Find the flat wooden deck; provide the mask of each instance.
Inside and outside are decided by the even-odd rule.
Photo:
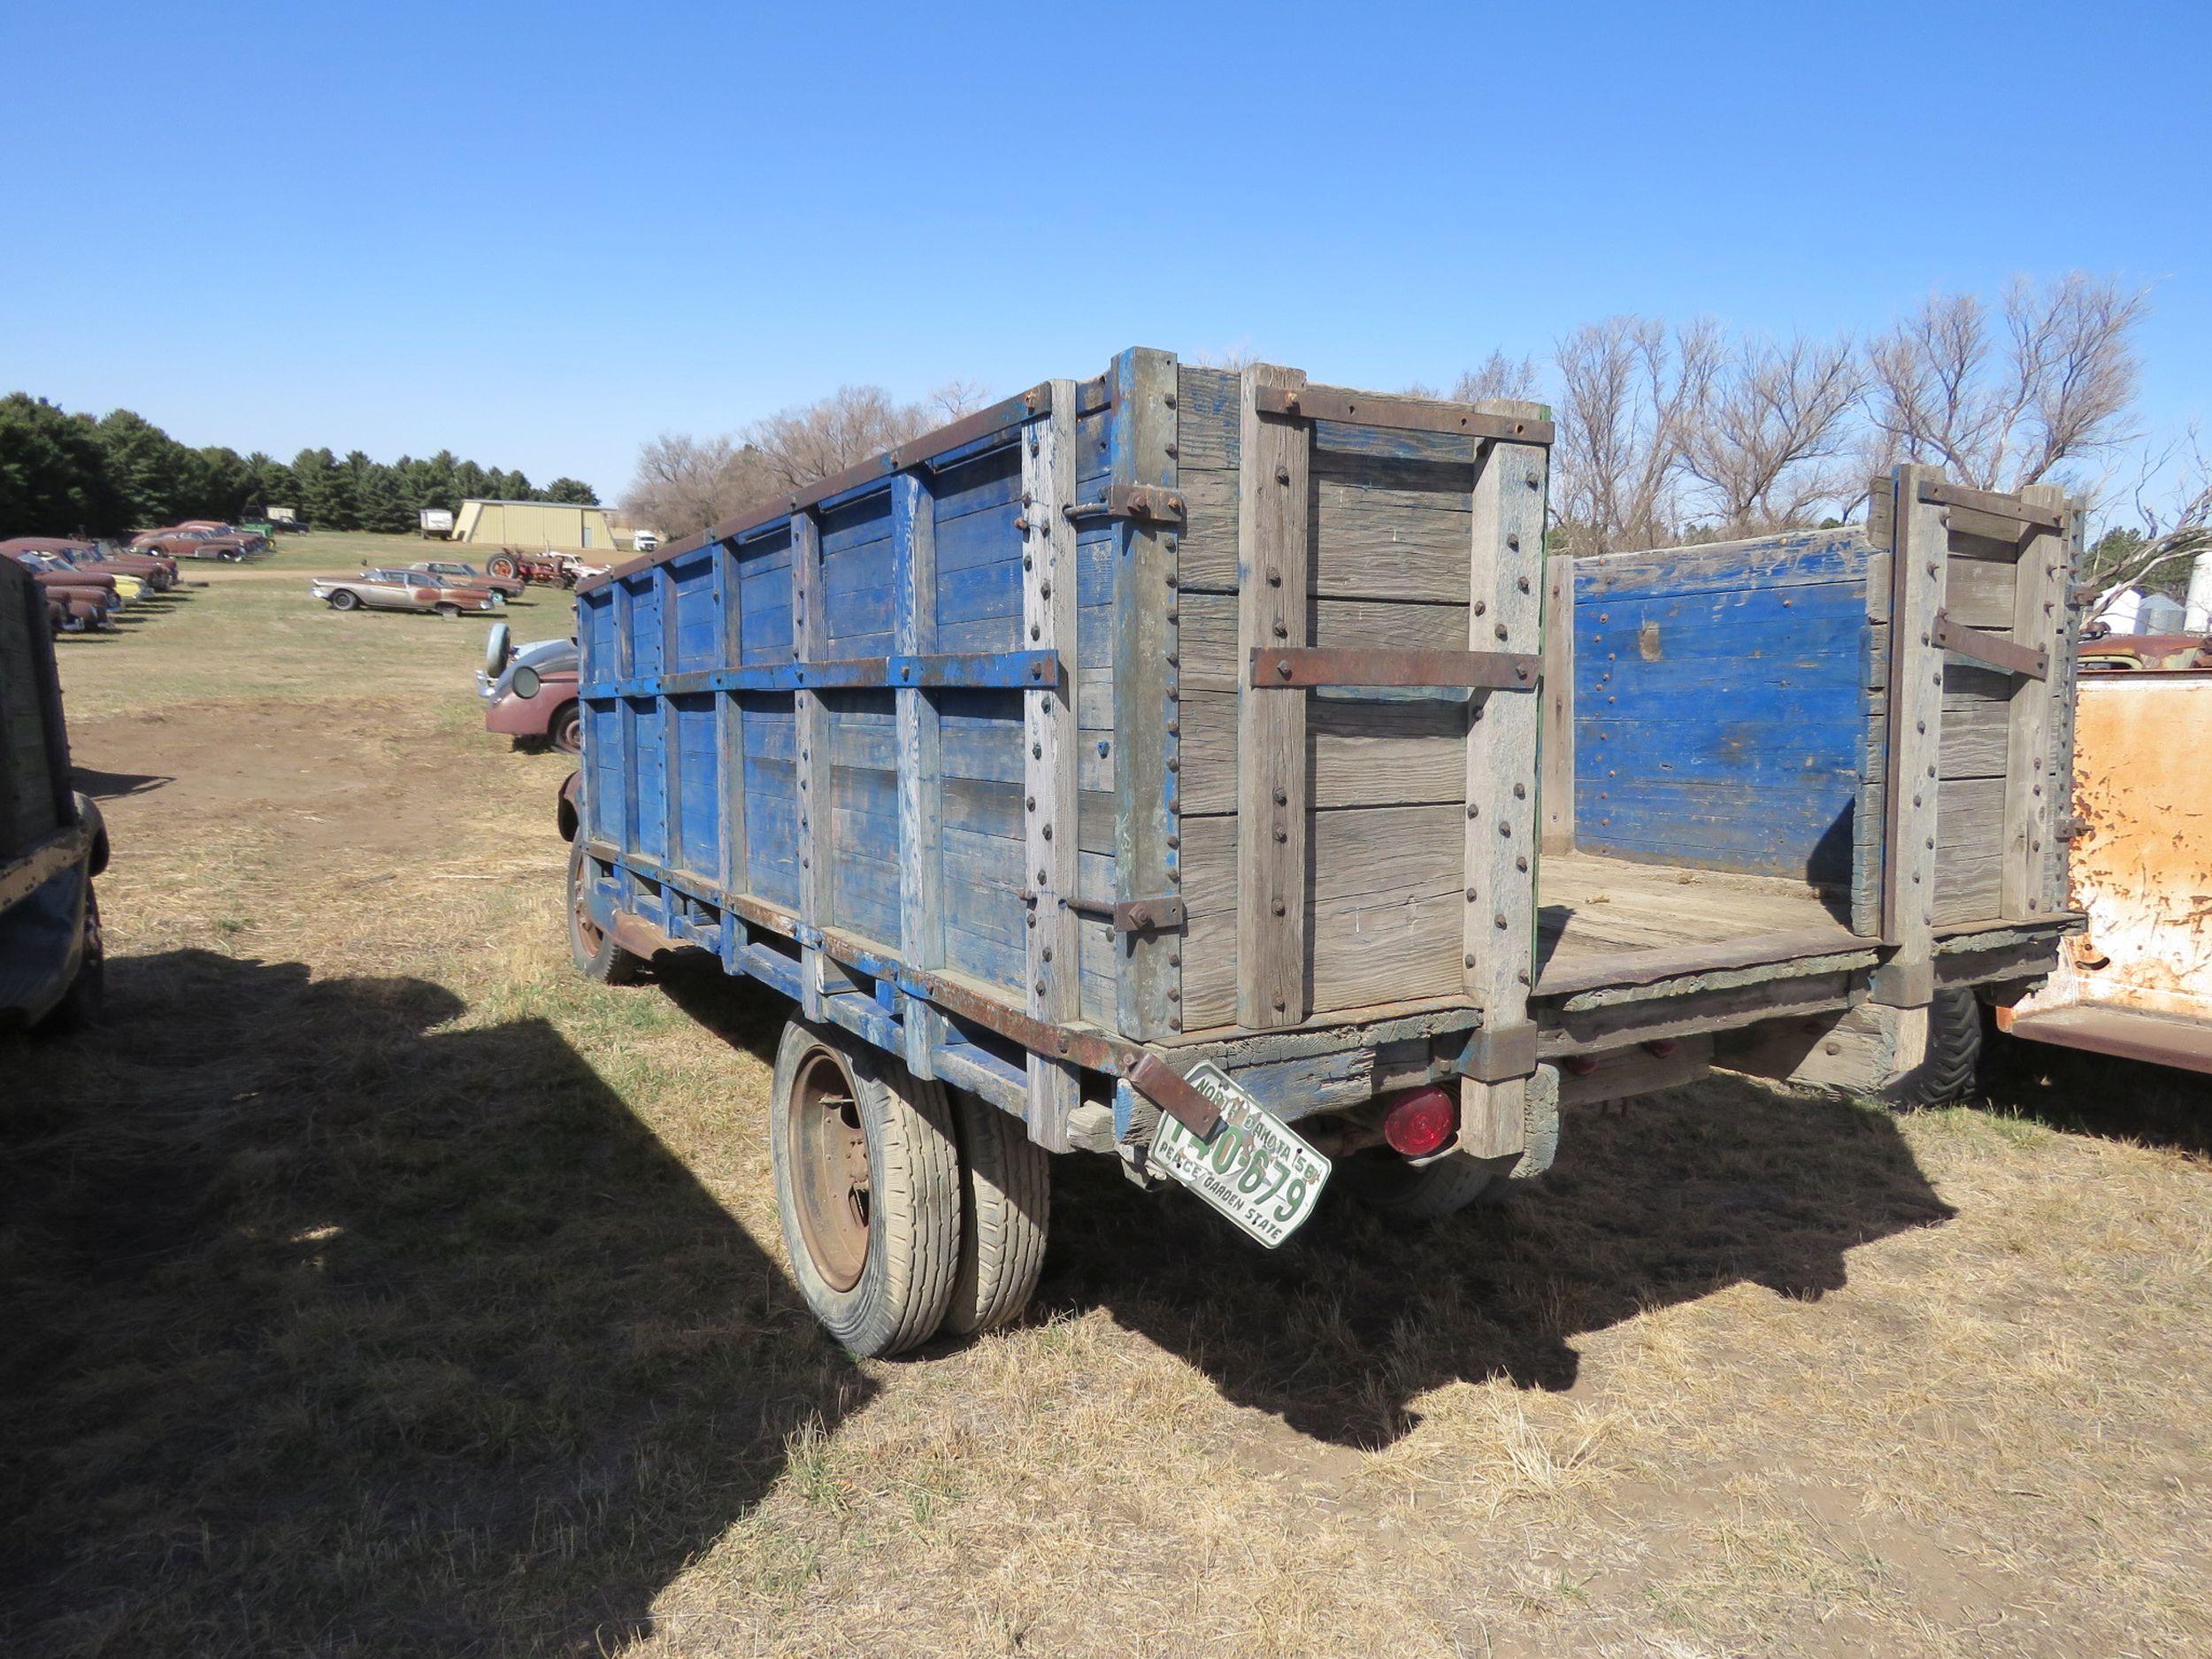
[[[1690,950],[1743,940],[1787,935],[1810,956],[1826,938],[1843,947],[1856,942],[1849,928],[1847,901],[1789,880],[1625,861],[1578,854],[1544,854],[1538,869],[1540,993],[1545,973],[1571,968],[1580,972],[1624,956]]]

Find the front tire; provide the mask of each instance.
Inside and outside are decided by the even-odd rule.
[[[994,1328],[1018,1317],[1033,1295],[1042,1265],[1049,1233],[1050,1155],[1029,1137],[1023,1121],[964,1090],[952,1092],[953,1119],[960,1147],[963,1221],[959,1270],[942,1328],[964,1335]]]
[[[342,611],[350,611],[359,608],[361,603],[357,595],[349,590],[340,589],[329,595],[328,602],[333,609]]]
[[[61,1034],[99,1023],[104,1010],[104,947],[96,895],[88,892],[81,954],[78,969],[62,999],[46,1016],[42,1025],[49,1031]]]
[[[1948,987],[1938,990],[1928,1010],[1928,1042],[1926,1058],[1919,1070],[1906,1080],[1900,1090],[1909,1105],[1939,1106],[1955,1102],[1972,1093],[1978,1079],[1983,1033],[1983,1014],[1978,1000],[1970,988]]]
[[[551,745],[557,750],[572,756],[580,754],[582,744],[580,707],[576,703],[565,705],[555,716],[549,729]]]
[[[771,1115],[772,1154],[780,1217],[795,1280],[818,1321],[840,1345],[861,1358],[894,1355],[926,1340],[944,1320],[956,1287],[961,1253],[961,1175],[944,1093],[935,1082],[916,1079],[896,1062],[795,1019],[787,1025],[778,1050]]]
[[[572,847],[569,867],[568,933],[573,963],[586,979],[609,986],[634,983],[644,966],[644,959],[618,945],[609,931],[600,928],[591,916],[586,899],[585,881],[590,861],[583,847],[580,843]]]
[[[518,574],[518,561],[512,557],[505,555],[498,555],[488,560],[487,568],[489,574],[503,578],[513,578]]]

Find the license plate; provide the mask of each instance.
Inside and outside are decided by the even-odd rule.
[[[1164,1115],[1148,1156],[1148,1166],[1171,1175],[1268,1248],[1277,1246],[1310,1216],[1332,1167],[1329,1161],[1210,1063],[1202,1063],[1187,1074],[1187,1080],[1218,1107],[1222,1116],[1210,1138],[1202,1139],[1175,1118]]]

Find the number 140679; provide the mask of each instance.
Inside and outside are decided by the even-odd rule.
[[[1332,1167],[1330,1162],[1210,1063],[1201,1063],[1186,1079],[1220,1108],[1221,1119],[1210,1138],[1202,1140],[1176,1119],[1164,1116],[1148,1157],[1148,1166],[1172,1177],[1265,1246],[1276,1247],[1310,1216]]]

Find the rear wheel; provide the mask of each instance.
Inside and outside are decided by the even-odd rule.
[[[449,603],[439,603],[434,608],[437,615],[445,619],[457,619],[461,614],[460,608],[456,604]]]
[[[1921,1068],[1903,1083],[1900,1090],[1909,1104],[1931,1106],[1950,1103],[1971,1093],[1977,1082],[1982,1043],[1983,1017],[1980,1006],[1971,989],[1951,987],[1938,990],[1928,1010],[1929,1032],[1926,1059]]]
[[[644,964],[641,957],[617,944],[610,932],[600,927],[591,916],[586,895],[587,872],[590,868],[588,856],[580,843],[572,848],[569,868],[569,936],[574,964],[586,978],[603,984],[618,985],[634,982]]]
[[[349,611],[357,609],[361,603],[357,595],[349,590],[339,589],[329,595],[328,603],[334,609],[342,611]]]
[[[897,1353],[927,1340],[944,1319],[955,1289],[961,1253],[961,1177],[944,1092],[935,1083],[915,1079],[898,1063],[795,1020],[787,1024],[778,1052],[772,1104],[771,1141],[780,1217],[795,1279],[817,1318],[843,1348],[864,1358]]]
[[[518,572],[518,562],[513,557],[503,553],[494,557],[488,561],[487,569],[491,575],[505,578],[514,578]]]
[[[1048,1239],[1050,1185],[1049,1155],[1029,1137],[1023,1121],[965,1091],[950,1094],[960,1152],[964,1211],[959,1270],[943,1328],[961,1335],[987,1330],[1015,1319],[1028,1304],[1041,1269]]]
[[[572,755],[580,754],[581,748],[581,723],[580,705],[572,703],[565,706],[555,715],[549,728],[549,736],[552,745],[559,751]]]

